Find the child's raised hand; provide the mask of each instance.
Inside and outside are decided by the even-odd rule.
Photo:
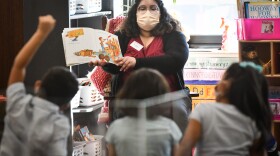
[[[44,15],[46,16],[40,16],[39,18],[39,22],[37,30],[41,32],[42,33],[47,34],[49,33],[54,29],[56,21],[53,17],[54,16],[48,15]]]

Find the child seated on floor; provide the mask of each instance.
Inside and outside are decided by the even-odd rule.
[[[67,140],[71,130],[69,120],[63,113],[63,111],[69,108],[70,101],[78,90],[78,83],[75,76],[66,67],[54,67],[50,69],[45,74],[41,81],[36,81],[35,86],[35,90],[36,96],[31,95],[26,93],[25,87],[23,83],[27,66],[39,48],[48,36],[55,26],[56,20],[50,15],[49,15],[39,17],[39,23],[36,31],[30,39],[19,52],[15,59],[9,76],[7,92],[7,101],[4,132],[0,148],[0,156],[14,156],[18,155],[25,156],[52,156],[56,155],[63,156],[67,156]]]
[[[232,155],[265,155],[265,149],[267,142],[271,137],[272,114],[268,100],[268,85],[265,77],[262,73],[262,67],[251,62],[243,62],[239,63],[233,63],[225,72],[221,81],[217,85],[215,89],[216,95],[216,103],[204,104],[199,104],[193,111],[190,116],[190,120],[182,141],[181,141],[177,156],[182,156],[191,155],[192,149],[196,147],[195,155],[219,156]]]
[[[163,112],[164,107],[156,103],[151,106],[146,107],[144,100],[156,98],[155,99],[159,98],[158,96],[169,92],[170,90],[168,83],[162,74],[153,69],[142,68],[132,73],[125,82],[123,87],[117,95],[117,99],[121,99],[121,101],[117,101],[116,104],[121,110],[125,117],[115,120],[110,126],[105,138],[109,147],[109,155],[112,156],[163,156],[167,156],[174,155],[178,146],[179,141],[181,138],[182,134],[175,122],[165,117],[161,116],[161,112]]]

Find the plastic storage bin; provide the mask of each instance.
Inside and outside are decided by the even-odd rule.
[[[72,156],[83,156],[84,154],[84,150],[83,146],[87,143],[85,142],[73,142],[73,152]]]
[[[79,106],[91,106],[99,104],[104,102],[104,97],[100,94],[95,86],[80,86],[80,101]]]
[[[77,91],[77,92],[70,102],[71,106],[71,108],[77,108],[79,106],[80,102],[80,90]]]
[[[280,18],[275,18],[255,19],[251,19],[239,18],[241,19],[237,19],[237,34],[238,40],[276,40],[280,39]]]
[[[76,0],[69,0],[69,15],[74,15],[76,12]]]
[[[82,143],[86,143],[83,149],[84,154],[88,156],[102,156],[102,142],[103,136],[101,135],[94,135],[95,140],[93,141],[82,142]]]
[[[89,13],[101,11],[102,7],[102,1],[100,0],[76,0],[76,13]]]

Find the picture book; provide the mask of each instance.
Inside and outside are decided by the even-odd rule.
[[[80,129],[80,131],[83,136],[86,142],[87,141],[94,141],[95,140],[94,137],[89,131],[87,126],[84,126],[84,127]]]
[[[84,137],[80,131],[75,131],[73,135],[73,140],[78,141],[85,141]]]
[[[273,119],[276,120],[280,120],[280,99],[269,99],[270,107],[273,115]]]
[[[245,12],[244,3],[247,2],[270,2],[268,1],[272,2],[269,0],[237,0],[238,17],[241,18],[245,18],[245,15],[244,10]]]
[[[114,60],[118,58],[123,56],[122,55],[118,39],[119,38],[115,35],[105,31],[97,29],[81,27],[76,28],[64,28],[62,35],[63,44],[66,63],[67,66],[88,63],[91,61],[99,60],[104,61],[110,63],[114,63]]]
[[[274,2],[245,2],[244,4],[245,14],[245,18],[279,18],[280,16],[280,10],[279,6],[280,2],[276,1]]]

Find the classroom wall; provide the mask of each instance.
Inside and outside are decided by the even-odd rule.
[[[61,34],[64,28],[70,26],[68,21],[69,17],[68,12],[68,1],[62,0],[24,0],[23,18],[24,22],[24,41],[26,42],[33,34],[37,27],[38,20],[38,16],[42,15],[51,14],[56,20],[56,27],[41,47],[28,67],[27,72],[27,76],[25,82],[27,88],[31,88],[36,80],[40,79],[47,70],[51,67],[59,65],[60,66],[65,66],[65,60],[63,47]]]
[[[11,66],[12,66],[13,60],[19,50],[23,44],[23,21],[22,14],[23,4],[23,0],[1,0],[0,3],[0,16],[1,14],[0,23],[0,35],[1,33],[0,42],[0,91],[2,92],[6,89],[7,83],[8,78]]]

